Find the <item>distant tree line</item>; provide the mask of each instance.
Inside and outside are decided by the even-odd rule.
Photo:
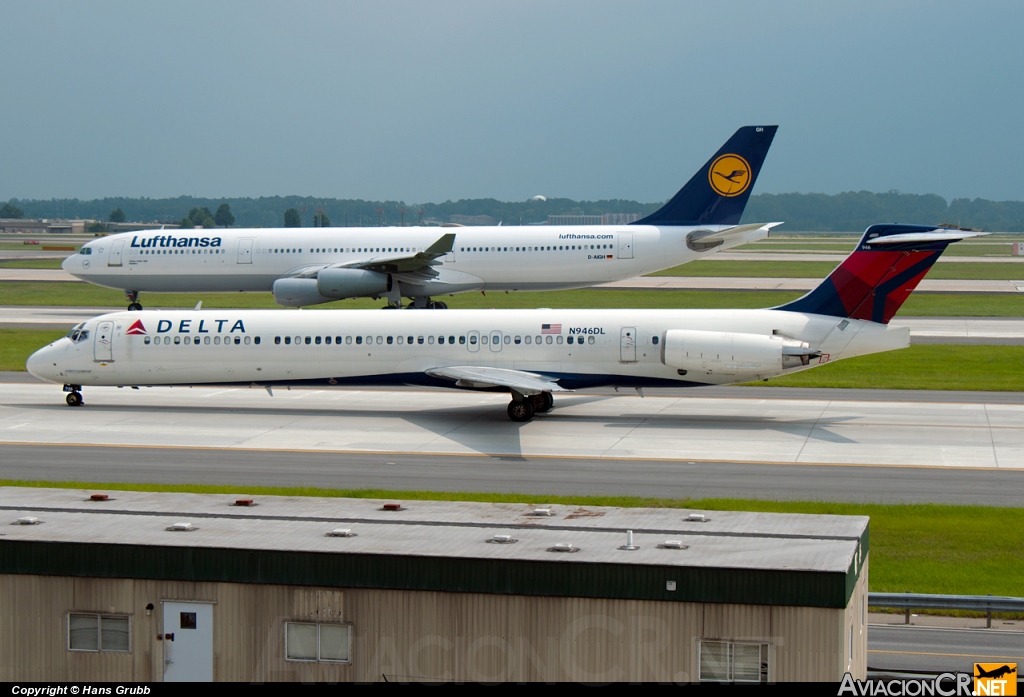
[[[119,212],[127,221],[178,223],[189,228],[222,226],[259,227],[358,226],[397,225],[404,218],[406,226],[429,220],[447,222],[452,214],[489,216],[508,225],[544,223],[549,215],[623,213],[651,213],[663,204],[623,200],[577,201],[560,197],[507,203],[493,199],[471,199],[410,205],[400,201],[370,201],[290,196],[280,197],[213,199],[183,197],[166,199],[112,198],[89,200],[10,200],[0,211],[0,217],[54,218],[59,216],[113,221],[114,214]],[[993,231],[1024,232],[1024,202],[958,198],[949,203],[941,196],[910,194],[893,191],[881,193],[862,191],[837,194],[762,194],[751,196],[742,222],[785,222],[781,230],[855,232],[877,222],[919,222],[925,224],[950,223]]]

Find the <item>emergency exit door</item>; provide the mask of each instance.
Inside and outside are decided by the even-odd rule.
[[[163,681],[168,682],[211,682],[213,678],[213,603],[163,601],[163,633],[162,637],[164,666]]]
[[[623,327],[620,331],[620,362],[637,362],[636,339],[636,327]]]
[[[252,259],[253,239],[240,239],[239,243],[237,261],[238,264],[252,264]]]
[[[618,258],[623,259],[633,259],[633,233],[618,233]]]

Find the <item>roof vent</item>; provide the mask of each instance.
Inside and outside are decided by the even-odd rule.
[[[168,531],[179,532],[188,532],[193,531],[199,529],[190,522],[176,522],[164,529]]]
[[[510,544],[518,542],[518,540],[507,534],[495,534],[491,539],[487,540],[488,543],[501,544]]]
[[[401,511],[406,509],[399,503],[385,503],[380,510],[387,511]]]
[[[547,551],[552,552],[571,553],[578,552],[580,548],[572,546],[572,543],[564,542],[560,542],[562,543],[557,543],[553,546],[548,548]]]
[[[37,517],[31,516],[27,516],[23,517],[20,517],[12,524],[17,525],[36,525],[42,523]]]
[[[706,515],[701,513],[690,513],[685,520],[689,522],[708,522],[708,519]]]
[[[670,549],[683,550],[688,549],[688,545],[685,545],[682,540],[667,540],[663,543],[658,545],[658,548],[663,549]]]
[[[527,515],[538,517],[549,517],[554,515],[554,514],[551,508],[535,508],[532,512]]]
[[[237,506],[241,506],[247,507],[255,505],[253,499],[249,498],[240,498],[235,501],[232,505]]]
[[[633,530],[626,530],[626,544],[618,547],[619,550],[632,551],[638,550],[640,548],[634,545],[633,536]]]
[[[94,501],[105,501],[109,500],[109,495],[107,494],[96,493],[89,496],[89,500]]]
[[[330,537],[353,537],[357,535],[354,533],[348,528],[337,528],[325,534],[325,536]]]

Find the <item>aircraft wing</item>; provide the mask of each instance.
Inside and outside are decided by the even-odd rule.
[[[286,276],[302,278],[315,278],[319,271],[325,268],[354,268],[390,274],[417,274],[429,277],[437,274],[431,268],[440,264],[437,259],[451,252],[454,246],[456,235],[451,232],[443,235],[429,247],[422,252],[381,254],[343,263],[307,265],[293,270]]]
[[[770,229],[782,224],[781,221],[763,224],[759,223],[753,224],[736,225],[718,231],[704,230],[696,230],[688,234],[686,240],[688,246],[696,251],[701,251],[719,246],[745,234],[763,228]]]
[[[555,381],[539,374],[518,370],[480,366],[452,366],[426,370],[428,375],[454,381],[458,387],[482,388],[495,387],[507,387],[523,394],[537,394],[543,392],[561,392],[570,391],[557,385]]]

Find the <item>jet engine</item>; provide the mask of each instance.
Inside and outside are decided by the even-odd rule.
[[[360,269],[334,267],[322,269],[317,276],[317,285],[319,293],[325,297],[333,299],[341,299],[355,297],[377,297],[386,293],[391,289],[391,278],[388,274]]]
[[[313,305],[353,297],[378,297],[388,292],[391,287],[391,277],[387,274],[359,269],[337,268],[326,268],[320,270],[316,278],[283,278],[275,281],[272,288],[275,300],[279,305],[296,307]]]
[[[677,369],[681,375],[690,374],[703,377],[719,375],[731,379],[751,379],[808,364],[811,356],[821,355],[818,351],[811,349],[808,343],[775,335],[689,330],[669,330],[665,336],[662,360],[666,365]]]

